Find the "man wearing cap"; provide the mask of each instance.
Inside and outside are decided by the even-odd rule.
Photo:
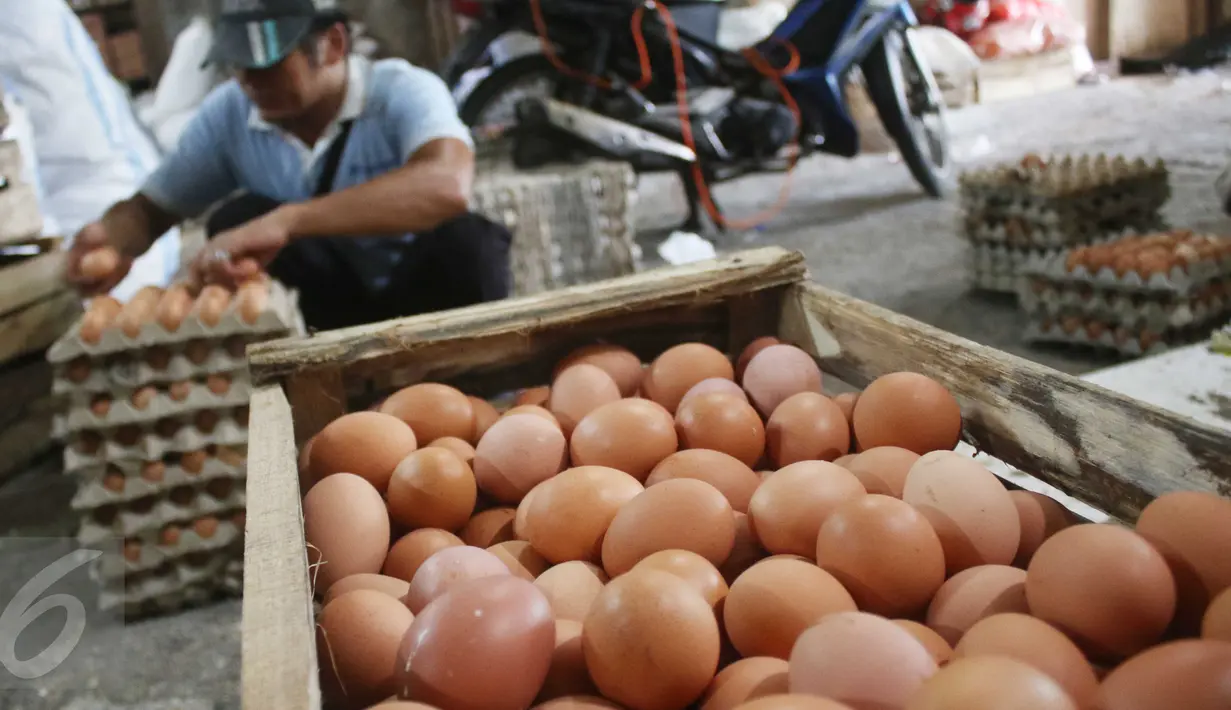
[[[310,328],[329,329],[507,297],[509,233],[503,228],[467,211],[474,166],[473,145],[445,84],[435,74],[395,58],[373,62],[348,53],[349,34],[334,0],[223,0],[210,59],[236,76],[209,95],[171,153],[136,195],[115,205],[78,234],[70,252],[68,278],[88,294],[108,291],[152,241],[179,221],[206,215],[210,242],[189,268],[189,282],[232,284],[257,264],[300,292],[300,305]],[[81,255],[106,244],[121,252],[121,268],[103,280],[87,280],[79,269]]]

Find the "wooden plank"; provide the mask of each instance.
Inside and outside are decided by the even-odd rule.
[[[306,338],[279,339],[254,345],[247,351],[253,375],[259,383],[301,372],[341,367],[348,376],[367,376],[415,361],[415,351],[430,343],[451,339],[510,336],[547,326],[560,327],[621,314],[665,308],[677,305],[698,305],[795,282],[807,277],[803,256],[774,246],[740,253],[711,261],[655,270],[615,279],[455,310],[322,333]]]
[[[314,617],[296,463],[297,458],[290,404],[279,386],[265,386],[256,390],[251,399],[251,427],[248,454],[248,501],[245,536],[244,598],[241,627],[242,639],[242,707],[246,710],[315,710],[321,706],[315,644]]]
[[[0,318],[0,363],[4,363],[28,353],[47,348],[66,331],[82,311],[81,300],[74,292],[65,290],[48,297],[20,311]]]
[[[947,333],[909,318],[810,283],[792,288],[799,305],[785,309],[781,331],[791,340],[812,349],[827,370],[858,387],[888,372],[909,370],[924,373],[947,386],[962,403],[967,441],[978,448],[1124,520],[1133,520],[1144,505],[1161,493],[1178,489],[1204,490],[1231,496],[1231,457],[1226,433],[1025,360]]]
[[[295,441],[297,447],[302,445],[322,429],[330,422],[347,413],[347,400],[340,369],[333,369],[293,375],[287,378],[285,391],[293,414]]]
[[[1080,379],[1200,422],[1231,433],[1231,357],[1212,352],[1207,342],[1179,348],[1157,355],[1136,360],[1082,375]]]
[[[0,316],[9,314],[64,289],[63,276],[66,266],[66,253],[58,251],[39,255],[0,270]]]
[[[23,241],[37,236],[41,233],[43,226],[36,193],[32,186],[20,183],[13,183],[0,190],[0,245]]]

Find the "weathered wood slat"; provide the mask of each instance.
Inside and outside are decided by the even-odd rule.
[[[242,618],[242,707],[246,710],[314,710],[320,706],[313,611],[301,508],[291,407],[280,387],[270,386],[257,389],[252,396],[250,442],[248,452],[249,475],[245,543],[244,600]]]
[[[348,376],[364,376],[396,368],[415,360],[414,351],[431,342],[460,338],[476,339],[502,335],[507,336],[544,325],[561,326],[632,312],[721,301],[729,297],[792,283],[806,277],[806,266],[800,254],[772,247],[743,252],[711,262],[656,270],[621,278],[446,312],[327,332],[306,338],[276,340],[252,346],[247,352],[254,377],[258,382],[319,369],[343,368]]]
[[[874,378],[890,372],[908,370],[923,373],[945,384],[962,401],[966,437],[974,446],[1124,520],[1134,520],[1142,507],[1158,494],[1175,489],[1205,490],[1231,496],[1231,446],[1224,432],[1090,384],[1051,369],[959,337],[888,310],[812,284],[802,284],[791,289],[799,306],[785,309],[782,334],[801,345],[808,343],[828,371],[861,388]]]
[[[0,482],[22,472],[29,463],[52,450],[55,446],[52,434],[53,409],[50,405],[50,397],[44,400],[40,400],[24,410],[22,418],[7,428],[0,431]]]
[[[61,290],[18,311],[0,318],[0,363],[4,363],[28,353],[47,348],[72,324],[82,311],[81,299],[74,293],[67,290]]]
[[[294,421],[295,445],[301,446],[330,422],[347,413],[346,391],[344,387],[340,370],[335,369],[294,375],[288,378],[285,387],[286,395],[290,403]]]
[[[0,316],[9,314],[64,289],[62,277],[65,267],[65,252],[51,252],[36,256],[0,270]]]

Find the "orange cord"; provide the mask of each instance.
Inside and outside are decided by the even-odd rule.
[[[755,68],[774,83],[796,122],[796,130],[788,146],[791,150],[787,170],[776,201],[770,208],[743,220],[731,220],[723,216],[714,202],[699,161],[693,161],[692,171],[701,201],[707,212],[717,225],[725,228],[744,229],[756,228],[776,216],[785,206],[789,198],[792,176],[800,156],[799,133],[802,126],[802,117],[798,106],[781,78],[797,70],[800,64],[798,49],[788,42],[781,41],[789,53],[789,62],[782,69],[774,68],[756,48],[747,47],[741,52]],[[653,5],[668,33],[676,82],[676,93],[683,143],[699,157],[692,131],[687,96],[687,80],[682,47],[677,27],[667,7],[659,0]],[[529,0],[532,17],[544,55],[560,73],[604,89],[611,89],[611,82],[566,65],[556,54],[548,35],[548,29],[541,10],[541,0]],[[631,29],[639,60],[641,75],[633,86],[640,91],[652,81],[652,68],[643,28],[644,4],[635,10],[631,22]]]

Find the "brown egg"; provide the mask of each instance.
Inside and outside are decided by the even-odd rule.
[[[448,450],[469,466],[473,461],[475,454],[475,449],[469,442],[459,438],[453,437],[443,437],[429,443],[427,447],[442,448]]]
[[[503,561],[488,551],[470,546],[450,546],[435,552],[420,565],[410,582],[407,593],[402,601],[412,613],[418,614],[431,602],[459,583],[477,579],[509,575],[510,571]]]
[[[1012,613],[1029,613],[1025,595],[1026,572],[1021,569],[1004,565],[986,565],[967,569],[953,576],[940,587],[928,609],[926,624],[951,644],[957,644],[964,634],[977,622],[992,615]]]
[[[1182,640],[1160,645],[1134,656],[1111,672],[1103,681],[1101,689],[1102,708],[1107,710],[1224,710],[1231,706],[1231,643],[1205,640]]]
[[[742,382],[746,368],[751,360],[762,351],[770,346],[782,344],[782,341],[773,336],[764,336],[754,340],[745,347],[738,358],[735,369],[736,379]]]
[[[792,693],[812,693],[844,703],[858,709],[901,708],[938,669],[927,649],[908,632],[887,619],[862,612],[840,612],[826,617],[800,635],[789,656],[789,686]]]
[[[115,321],[115,325],[129,338],[135,338],[139,336],[144,325],[152,321],[154,317],[154,312],[163,292],[162,288],[155,286],[145,286],[136,292],[123,307]],[[229,298],[229,294],[225,290],[221,290],[222,298]],[[208,292],[211,287],[207,286],[203,296]],[[206,322],[210,325],[216,324],[216,318],[212,323]],[[215,286],[211,288],[220,288]]]
[[[632,710],[668,710],[684,708],[701,696],[717,671],[720,647],[720,631],[710,605],[690,585],[674,575],[648,570],[613,579],[597,597],[583,624],[582,640],[585,660],[591,676],[601,693]]]
[[[387,490],[390,478],[398,464],[418,447],[414,432],[404,422],[391,415],[365,411],[346,414],[327,425],[315,436],[309,459],[309,467],[313,478],[318,481],[331,474],[342,472],[358,475],[371,483],[381,495]]]
[[[639,357],[629,349],[614,345],[598,344],[580,347],[559,363],[552,378],[573,364],[587,364],[595,366],[607,373],[617,385],[622,397],[631,397],[636,393],[641,383],[644,369]]]
[[[765,428],[759,416],[750,404],[729,394],[718,393],[696,395],[677,409],[675,421],[681,447],[687,449],[708,449],[729,454],[749,467],[757,463],[764,454],[766,437]]]
[[[724,604],[723,616],[725,629],[732,644],[742,656],[770,656],[787,660],[799,635],[829,615],[839,612],[853,611],[857,608],[851,596],[833,576],[807,561],[789,557],[771,557],[752,566],[732,583]]]
[[[398,539],[389,550],[382,569],[384,575],[403,580],[409,583],[425,561],[437,552],[445,548],[464,545],[463,541],[455,535],[445,530],[426,528],[413,531]]]
[[[477,496],[475,477],[469,466],[448,449],[429,447],[411,453],[397,465],[388,484],[387,503],[390,517],[394,522],[409,528],[437,528],[452,531],[460,530],[467,522],[474,510]]]
[[[557,418],[550,412],[542,406],[526,404],[528,405],[518,405],[506,411],[501,415],[501,419],[508,418],[521,414],[529,414],[540,418],[550,423],[558,429],[563,430]]]
[[[500,417],[500,413],[488,401],[472,396],[467,397],[471,404],[475,419],[475,430],[473,436],[466,440],[472,444],[477,444],[483,435]]]
[[[1076,518],[1062,505],[1053,499],[1032,491],[1014,490],[1008,493],[1017,509],[1021,528],[1021,539],[1013,564],[1024,569],[1040,545],[1058,531],[1073,524]]]
[[[1047,623],[1022,613],[1008,613],[989,616],[970,627],[953,651],[955,659],[987,655],[1008,657],[1024,663],[1046,674],[1060,685],[1079,708],[1095,708],[1099,689],[1099,684],[1092,668],[1079,649],[1062,633]]]
[[[749,363],[740,382],[759,412],[765,417],[770,417],[780,404],[792,396],[804,392],[821,393],[822,374],[812,357],[801,349],[791,345],[779,344],[762,349]]]
[[[412,614],[396,599],[375,590],[359,589],[337,597],[324,606],[316,621],[317,651],[322,678],[322,690],[327,700],[351,707],[365,707],[396,692],[397,687],[394,671],[399,645],[413,621]]]
[[[700,705],[700,710],[733,710],[750,700],[770,695],[778,695],[787,693],[787,678],[789,665],[786,660],[770,657],[749,657],[737,661],[725,668],[717,674],[705,692]]]
[[[753,494],[760,484],[760,477],[741,461],[726,453],[704,449],[690,449],[670,455],[657,465],[646,480],[647,487],[669,480],[680,479],[693,479],[703,481],[717,488],[726,498],[735,511],[745,513]]]
[[[910,468],[901,499],[918,509],[935,529],[944,548],[947,571],[950,576],[970,567],[988,564],[1010,564],[1015,557],[1020,540],[1021,528],[1015,506],[1003,484],[986,467],[970,458],[953,452],[937,451],[923,456]]]
[[[760,545],[752,531],[748,516],[737,511],[735,515],[735,542],[731,553],[723,564],[719,566],[719,570],[728,584],[733,583],[736,578],[753,565],[769,556],[768,552]]]
[[[550,601],[556,620],[566,619],[581,622],[589,611],[594,600],[609,580],[604,571],[594,564],[578,561],[572,561],[554,566],[541,573],[533,582]]]
[[[563,469],[566,452],[566,440],[560,429],[542,418],[526,414],[502,417],[487,432],[477,445],[473,469],[479,489],[504,503],[517,503],[537,484],[555,475]]]
[[[843,503],[834,509],[820,529],[814,554],[819,566],[834,576],[851,594],[860,609],[885,616],[912,616],[923,610],[944,581],[945,567],[943,552],[939,538],[923,516],[906,503],[884,495],[864,495]]]
[[[534,498],[522,501],[527,506],[525,534],[530,545],[548,561],[555,564],[575,560],[599,562],[602,556],[602,544],[609,525],[619,509],[643,491],[644,487],[632,476],[616,469],[599,466],[582,466],[567,470],[544,482],[536,489]]]
[[[905,704],[905,710],[1011,710],[1017,708],[1036,710],[1078,710],[1078,706],[1052,678],[1030,666],[1014,659],[996,656],[977,656],[953,661],[927,681]]]
[[[409,588],[409,583],[403,580],[381,574],[365,573],[360,573],[347,576],[333,584],[323,597],[323,603],[327,604],[338,596],[357,589],[366,589],[380,592],[400,601],[406,594]]]
[[[89,280],[102,280],[109,276],[119,267],[120,257],[118,250],[108,246],[93,248],[81,257],[80,268],[82,276]]]
[[[954,650],[939,634],[921,623],[905,619],[894,619],[893,623],[907,631],[925,647],[938,666],[945,666],[953,656]]]
[[[820,461],[802,461],[780,469],[764,481],[752,496],[749,506],[749,515],[753,532],[763,547],[775,554],[795,554],[814,560],[817,550],[817,536],[824,522],[839,505],[865,495],[865,490],[852,473],[831,463]]]
[[[611,376],[597,366],[582,363],[573,365],[563,370],[552,383],[547,408],[559,422],[566,435],[570,435],[579,422],[588,414],[603,405],[621,400],[620,389]]]
[[[840,408],[849,425],[853,420],[853,412],[859,396],[859,392],[849,392],[836,395],[833,399],[834,403]]]
[[[444,437],[457,437],[468,441],[474,439],[475,423],[474,408],[467,396],[453,387],[436,383],[421,383],[404,388],[389,396],[380,407],[380,412],[394,416],[408,424],[420,441],[427,442]]]
[[[459,534],[465,544],[480,547],[485,549],[499,543],[514,540],[513,523],[516,513],[515,509],[498,507],[477,513],[468,521]]]
[[[685,343],[668,349],[656,358],[646,370],[641,387],[645,396],[661,405],[674,415],[683,396],[695,385],[706,379],[713,378],[734,379],[734,369],[725,354],[712,347],[701,343]]]
[[[748,402],[747,395],[742,388],[732,380],[721,378],[709,378],[698,383],[688,390],[680,401],[681,406],[691,398],[704,394],[722,393],[729,394]]]
[[[898,446],[922,455],[932,451],[951,451],[958,442],[962,426],[960,406],[951,393],[942,385],[923,375],[910,372],[899,372],[882,376],[871,383],[859,396],[852,417],[854,435],[862,448],[867,449],[882,446]]]
[[[398,655],[403,662],[398,671],[399,697],[457,710],[521,710],[531,705],[548,674],[555,648],[556,626],[547,600],[538,589],[525,580],[509,576],[461,582],[423,609],[407,632]]]
[[[103,333],[106,329],[110,328],[124,306],[111,296],[98,296],[90,300],[88,308],[81,320],[77,336],[84,342],[90,344],[97,344],[101,339]]]
[[[816,392],[802,392],[788,398],[777,407],[769,418],[766,430],[769,457],[780,467],[806,460],[832,461],[846,454],[850,446],[850,424],[834,401]]]
[[[546,386],[539,386],[521,390],[516,397],[514,401],[515,406],[523,406],[527,405],[538,406],[545,406],[550,396],[550,388]]]
[[[1082,524],[1061,530],[1041,545],[1027,569],[1026,594],[1031,614],[1054,625],[1075,641],[1092,660],[1114,660],[1134,654],[1159,640],[1175,613],[1176,593],[1174,581],[1162,555],[1137,533],[1113,524]]]
[[[605,404],[593,410],[583,418],[572,432],[570,443],[571,461],[578,466],[604,466],[620,470],[643,482],[656,465],[677,450],[678,440],[672,416],[660,405],[646,399],[626,399]]]
[[[303,501],[304,534],[307,543],[309,564],[313,566],[314,589],[319,593],[324,594],[333,583],[351,574],[379,572],[389,546],[390,522],[379,492],[365,479],[349,473],[337,473],[321,480],[308,492]]]
[[[894,446],[883,446],[865,450],[854,459],[847,462],[847,467],[863,484],[868,492],[899,498],[903,495],[907,475],[914,464],[919,460],[920,456],[909,450]]]
[[[550,565],[527,541],[513,540],[494,545],[486,550],[501,560],[513,575],[531,582],[548,569]]]
[[[691,479],[674,479],[651,486],[622,506],[612,519],[601,545],[602,566],[613,578],[628,571],[638,562],[655,552],[668,549],[681,549],[696,552],[716,566],[726,561],[734,546],[735,525],[732,508],[722,493],[707,483]]]
[[[555,647],[547,676],[537,697],[537,701],[541,702],[560,697],[592,694],[597,692],[587,670],[582,645],[582,625],[580,621],[557,619]]]
[[[754,699],[750,701],[737,706],[738,710],[855,710],[849,706],[829,699],[807,694],[775,694]]]
[[[853,463],[857,458],[859,454],[848,454],[837,458],[833,462],[834,464],[850,470]]]
[[[683,550],[672,549],[659,551],[648,556],[636,564],[630,572],[654,570],[671,574],[685,581],[703,596],[720,616],[722,609],[722,604],[729,590],[728,585],[713,564],[696,553]]]
[[[1143,509],[1136,523],[1136,531],[1162,553],[1170,568],[1177,586],[1177,617],[1175,622],[1181,632],[1196,633],[1209,602],[1218,594],[1231,586],[1231,501],[1210,493],[1194,491],[1176,491],[1161,495]]]
[[[604,698],[593,696],[567,696],[556,698],[534,706],[533,710],[625,710],[618,705]]]
[[[1209,640],[1218,640],[1231,642],[1231,588],[1220,593],[1210,604],[1203,619],[1201,634],[1202,638]]]

